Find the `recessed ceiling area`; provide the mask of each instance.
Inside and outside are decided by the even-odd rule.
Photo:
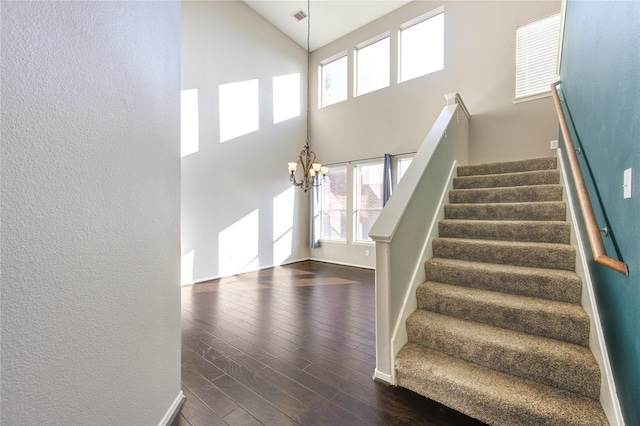
[[[359,0],[346,1],[326,0],[312,0],[310,4],[310,23],[311,27],[310,46],[311,51],[323,46],[377,19],[412,1],[410,0],[385,0],[381,1]],[[306,50],[307,46],[307,19],[298,20],[292,16],[301,10],[307,13],[307,1],[289,0],[274,1],[266,0],[244,0],[245,3],[270,22]]]

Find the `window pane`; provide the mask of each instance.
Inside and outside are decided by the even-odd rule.
[[[356,83],[357,91],[357,95],[360,95],[389,86],[390,78],[390,40],[388,37],[362,48],[356,51],[357,63],[357,79]]]
[[[321,97],[321,106],[324,107],[347,99],[347,57],[345,56],[320,67],[321,69],[322,76],[321,80],[322,84]]]
[[[401,72],[400,81],[403,82],[444,68],[444,14],[441,13],[437,15],[401,31],[401,50],[400,54],[401,58]]]
[[[371,228],[375,222],[383,206],[382,196],[383,190],[383,163],[364,165],[356,167],[356,193],[355,216],[355,241],[371,241],[368,235]]]
[[[398,174],[397,181],[400,182],[400,181],[406,172],[413,159],[414,158],[406,158],[402,159],[398,159]]]
[[[321,238],[346,239],[346,216],[347,194],[347,171],[346,167],[330,167],[325,181],[320,188],[321,231]]]
[[[369,235],[370,230],[380,214],[380,210],[370,210],[366,211],[361,211],[357,212],[356,217],[356,241],[372,241]]]
[[[321,238],[326,239],[346,239],[346,210],[341,211],[323,211],[321,214],[321,226],[322,230],[321,234]]]
[[[560,15],[556,14],[517,28],[516,33],[517,50],[516,55],[516,99],[542,93],[549,92],[551,83],[557,79],[557,64],[560,24]]]
[[[383,205],[382,201],[383,181],[383,163],[361,166],[357,166],[357,193],[358,197],[356,209],[380,208],[381,209]]]

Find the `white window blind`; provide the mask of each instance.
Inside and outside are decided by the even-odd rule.
[[[560,15],[559,13],[516,28],[516,35],[517,50],[516,55],[516,100],[542,94],[550,91],[550,85],[558,78],[556,74],[559,42]]]

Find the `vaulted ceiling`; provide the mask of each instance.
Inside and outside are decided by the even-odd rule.
[[[384,0],[380,1],[362,0],[339,1],[333,0],[312,0],[310,4],[310,50],[312,51],[329,43],[352,31],[373,21],[410,2],[412,0]],[[306,50],[307,46],[307,18],[299,21],[293,16],[300,10],[307,12],[308,1],[288,0],[273,1],[269,0],[244,0],[244,2]]]

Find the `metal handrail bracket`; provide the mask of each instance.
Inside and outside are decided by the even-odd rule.
[[[602,240],[590,199],[580,167],[571,136],[559,97],[557,88],[560,84],[559,80],[551,85],[551,90],[558,116],[560,126],[572,175],[575,185],[579,203],[582,213],[586,228],[587,234],[595,261],[627,276],[629,275],[628,267],[624,262],[614,259],[608,256]]]

